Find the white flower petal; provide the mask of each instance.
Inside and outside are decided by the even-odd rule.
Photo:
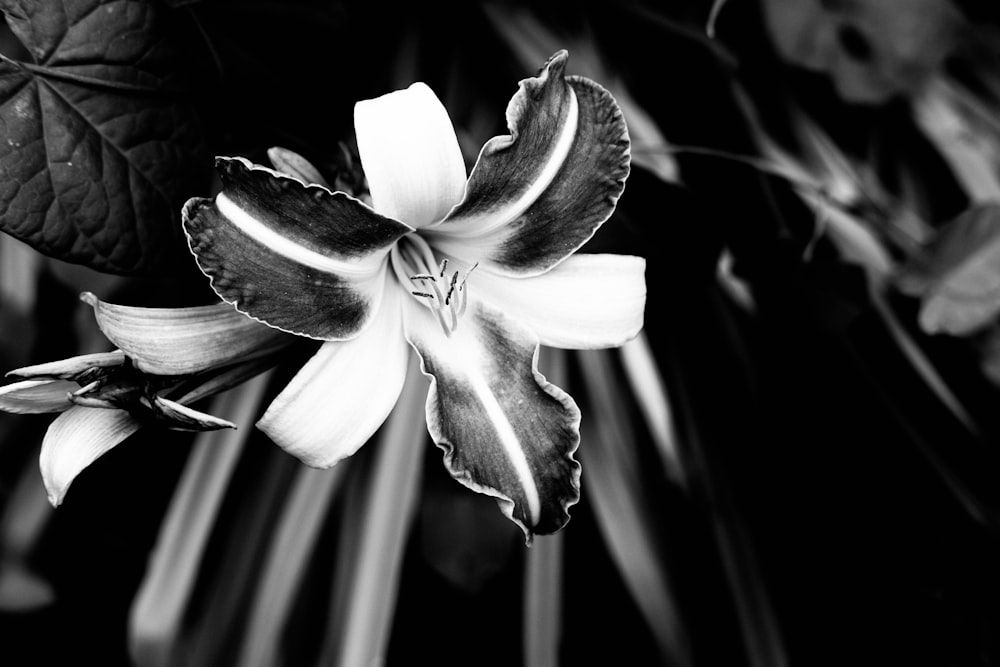
[[[226,428],[235,429],[236,425],[229,421],[194,409],[177,402],[158,396],[153,396],[153,404],[170,423],[168,427],[180,430],[205,431],[217,430]]]
[[[49,500],[54,507],[60,505],[67,490],[79,473],[102,455],[140,429],[140,423],[125,411],[121,410],[73,407],[56,418],[49,427],[43,440],[40,455],[40,469]]]
[[[513,319],[517,319],[535,331],[543,345],[568,349],[593,349],[617,346],[634,337],[643,326],[646,289],[644,276],[645,260],[639,257],[608,254],[579,254],[571,257],[547,273],[526,279],[511,278],[477,270],[469,279],[470,298],[489,302]]]
[[[125,364],[125,355],[120,349],[111,352],[87,354],[56,361],[19,368],[8,372],[7,375],[25,378],[59,378],[69,380],[92,368],[111,368]]]
[[[430,88],[422,83],[415,83],[408,88],[357,103],[355,107],[355,127],[362,166],[368,182],[374,208],[380,213],[419,228],[440,221],[463,196],[466,180],[466,169],[455,132],[447,112]]]
[[[0,387],[0,410],[18,414],[39,414],[65,411],[72,405],[68,399],[67,394],[80,388],[76,382],[61,380],[26,380]]]
[[[382,307],[369,327],[362,335],[349,341],[325,343],[275,399],[257,424],[278,445],[310,466],[329,467],[357,451],[382,424],[395,404],[405,379],[410,348],[403,339],[399,308],[400,291],[392,284],[385,291]]]
[[[93,307],[98,325],[106,337],[127,354],[137,368],[147,373],[162,375],[184,375],[248,359],[274,351],[290,342],[290,337],[247,317],[226,303],[184,308],[153,308],[118,305],[102,301],[90,292],[81,293],[81,300]]]

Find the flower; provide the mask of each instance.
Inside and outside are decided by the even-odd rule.
[[[41,447],[40,468],[50,502],[58,507],[75,477],[99,457],[149,423],[173,429],[201,431],[235,427],[232,423],[186,406],[248,380],[274,363],[274,353],[286,346],[291,338],[247,319],[226,304],[176,309],[137,308],[104,303],[88,292],[81,298],[93,307],[99,325],[113,342],[123,344],[142,358],[132,360],[120,349],[103,353],[88,354],[13,370],[6,375],[23,379],[0,388],[0,410],[21,414],[61,413],[48,428]]]
[[[128,384],[128,405],[93,396],[88,405],[114,408],[113,417],[77,417],[94,423],[87,447],[70,449],[68,429],[54,422],[46,437],[43,459],[68,461],[59,476],[42,469],[55,504],[81,469],[140,427],[136,404],[159,414],[166,405],[174,422],[184,414],[202,426],[229,425],[181,409],[179,404],[208,394],[203,390],[169,403],[148,385],[149,377],[182,378],[230,366],[225,387],[246,379],[247,355],[266,357],[298,336],[325,341],[274,400],[256,425],[279,445],[312,467],[329,467],[358,450],[384,422],[401,393],[412,347],[430,384],[425,407],[427,428],[455,479],[497,499],[503,513],[521,527],[527,538],[561,529],[579,495],[580,465],[572,458],[579,442],[580,412],[572,398],[537,371],[539,345],[584,349],[621,345],[642,328],[646,289],[642,257],[575,253],[612,214],[629,171],[629,140],[622,114],[609,92],[589,79],[564,75],[567,54],[563,50],[548,60],[537,77],[524,80],[506,109],[510,135],[493,138],[484,146],[469,177],[448,114],[430,89],[422,83],[355,105],[355,125],[360,156],[372,204],[326,186],[316,169],[291,152],[271,149],[277,171],[239,158],[217,158],[223,190],[213,199],[191,198],[183,209],[184,228],[197,263],[225,304],[187,309],[132,308],[105,303],[87,294],[103,333],[121,350],[112,357],[119,366],[133,368],[147,383]],[[7,410],[18,393],[39,390],[28,385],[9,392]],[[61,402],[83,403],[78,390]]]
[[[191,250],[219,296],[250,317],[282,331],[326,341],[270,405],[257,425],[278,444],[310,466],[329,467],[358,450],[384,421],[398,399],[412,346],[430,383],[426,406],[427,427],[453,477],[470,488],[497,498],[502,511],[527,534],[555,532],[568,521],[567,508],[579,499],[580,465],[572,458],[579,441],[580,412],[572,398],[537,371],[539,344],[568,348],[597,348],[621,345],[641,330],[645,300],[644,259],[617,255],[573,255],[612,214],[629,171],[629,138],[619,107],[605,89],[586,78],[563,75],[568,53],[561,51],[548,60],[537,77],[522,80],[506,111],[510,135],[493,138],[484,146],[469,177],[448,114],[431,90],[422,83],[355,105],[355,130],[373,205],[236,157],[216,159],[223,189],[214,199],[194,198],[184,206],[183,221]]]

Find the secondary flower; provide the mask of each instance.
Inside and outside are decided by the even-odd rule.
[[[52,505],[59,505],[73,480],[89,464],[147,424],[155,424],[173,429],[202,431],[233,427],[232,423],[187,406],[245,381],[274,364],[274,354],[294,339],[245,318],[226,304],[176,309],[147,309],[102,303],[87,292],[81,298],[94,307],[98,323],[114,342],[124,344],[143,358],[137,362],[119,350],[84,355],[13,370],[6,375],[23,379],[0,388],[0,410],[22,414],[61,413],[48,428],[41,447],[40,464],[43,480]]]
[[[645,300],[644,259],[626,256],[574,254],[612,214],[629,170],[629,139],[620,110],[607,90],[586,78],[564,75],[567,53],[556,53],[535,77],[522,81],[506,112],[510,136],[495,137],[484,146],[469,178],[448,113],[424,83],[356,104],[354,129],[373,205],[236,157],[216,160],[223,190],[213,199],[192,199],[182,212],[189,245],[218,295],[251,317],[286,332],[326,341],[267,409],[257,425],[279,445],[311,466],[328,467],[356,451],[384,421],[399,396],[412,346],[430,383],[426,407],[427,427],[451,474],[465,486],[497,498],[502,511],[530,535],[557,531],[568,519],[567,508],[579,499],[579,465],[572,457],[579,441],[579,410],[570,396],[544,378],[536,366],[539,344],[569,348],[594,348],[620,345],[641,330]]]

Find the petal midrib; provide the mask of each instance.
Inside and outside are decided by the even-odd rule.
[[[530,186],[515,200],[484,215],[476,217],[474,225],[446,226],[448,235],[453,238],[476,237],[489,233],[508,225],[530,207],[555,179],[570,153],[577,133],[579,113],[577,97],[571,86],[567,86],[569,107],[566,116],[566,121],[561,128],[559,136],[547,158],[544,166]],[[428,229],[429,233],[443,228],[439,226]],[[455,220],[446,218],[444,222],[449,223]]]
[[[215,203],[220,213],[245,235],[276,253],[302,265],[330,274],[357,276],[370,276],[378,270],[389,248],[373,252],[358,260],[344,260],[317,252],[301,245],[273,230],[256,219],[223,192],[217,196]]]

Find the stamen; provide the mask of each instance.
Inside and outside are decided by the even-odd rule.
[[[393,248],[391,259],[393,269],[401,284],[405,285],[407,280],[414,289],[410,290],[412,295],[425,301],[427,306],[432,310],[446,336],[450,337],[457,327],[460,319],[467,307],[468,297],[465,288],[470,274],[478,265],[478,261],[463,276],[461,271],[456,270],[448,277],[449,258],[443,258],[438,264],[428,243],[418,235],[414,234],[404,238]]]
[[[476,261],[472,266],[466,274],[463,280],[459,289],[464,290],[465,285],[469,278],[473,272],[478,266],[480,262]]]
[[[448,305],[450,304],[451,298],[456,288],[456,284],[458,279],[458,270],[452,276],[450,283],[449,289],[446,296],[445,300],[445,304]]]
[[[441,309],[437,308],[433,308],[434,312],[436,315],[439,323],[448,338],[449,338],[457,325],[457,321],[453,322],[451,327],[448,326],[446,322],[442,313]]]

